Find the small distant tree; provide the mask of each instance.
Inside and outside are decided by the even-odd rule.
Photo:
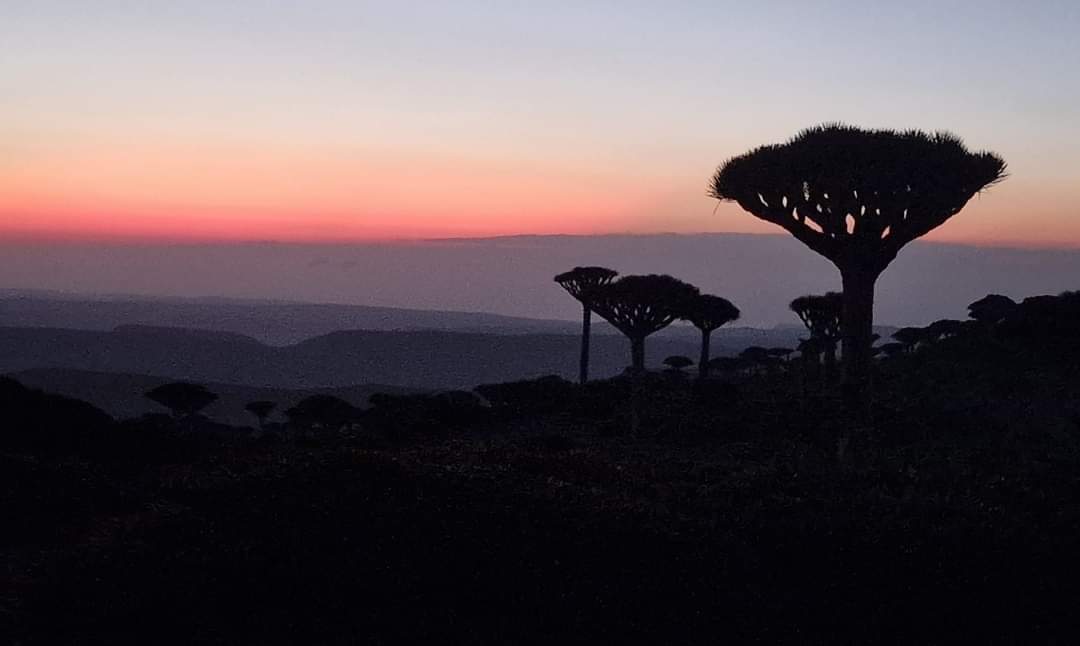
[[[970,152],[958,137],[947,133],[930,134],[920,131],[867,130],[845,125],[825,125],[803,131],[785,144],[763,146],[731,159],[719,167],[711,181],[710,194],[717,199],[734,201],[754,216],[780,226],[812,250],[835,263],[843,282],[842,344],[845,371],[844,398],[849,409],[868,410],[874,293],[877,279],[905,245],[948,221],[977,193],[1005,178],[1005,161],[991,152]]]
[[[685,369],[695,364],[690,358],[680,355],[673,355],[667,357],[663,360],[663,364],[675,371],[681,373]]]
[[[996,294],[990,294],[968,305],[969,317],[974,320],[987,326],[995,325],[1006,319],[1017,308],[1017,303],[1007,296]]]
[[[927,342],[927,336],[924,328],[916,327],[904,327],[895,331],[891,336],[903,345],[905,352],[913,352],[919,343]]]
[[[652,275],[626,276],[592,291],[592,304],[594,311],[610,323],[631,341],[631,367],[633,372],[640,373],[645,370],[645,339],[650,335],[666,327],[680,317],[691,301],[700,294],[696,287],[667,275]]]
[[[746,365],[756,367],[767,367],[772,363],[772,358],[769,353],[768,349],[760,346],[749,346],[739,353],[739,358],[743,360]]]
[[[738,320],[741,314],[738,308],[725,298],[712,295],[701,294],[689,300],[680,318],[688,321],[700,331],[702,335],[700,357],[698,362],[699,378],[703,379],[707,378],[710,365],[710,345],[711,333],[726,324]]]
[[[201,385],[184,382],[176,382],[159,386],[145,393],[145,397],[169,409],[175,419],[180,420],[190,418],[218,399],[218,396]]]
[[[587,267],[575,267],[573,270],[556,275],[553,279],[573,297],[581,303],[583,311],[582,333],[579,368],[579,381],[583,384],[588,381],[588,375],[590,348],[590,335],[592,307],[590,294],[597,288],[609,284],[619,274],[615,271],[604,267],[591,266]]]
[[[266,421],[270,414],[276,407],[276,403],[271,401],[265,401],[261,400],[251,402],[245,405],[245,410],[251,413],[257,418],[260,428],[265,427]]]
[[[789,307],[799,318],[810,333],[812,338],[817,340],[825,359],[827,372],[831,375],[835,371],[837,346],[841,337],[841,326],[843,306],[842,294],[835,292],[828,292],[823,295],[809,295],[801,296],[790,302]]]
[[[947,338],[951,338],[959,336],[965,331],[966,327],[962,321],[949,319],[943,319],[932,322],[925,330],[926,338],[931,342],[936,342]]]

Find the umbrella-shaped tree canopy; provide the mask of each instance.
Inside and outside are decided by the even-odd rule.
[[[589,291],[599,286],[610,283],[619,273],[607,268],[595,266],[586,267],[576,267],[569,271],[558,274],[554,278],[555,282],[559,283],[571,296],[587,305],[587,295]]]
[[[934,229],[959,212],[972,196],[1005,177],[1005,161],[991,152],[970,152],[958,136],[942,132],[868,130],[846,125],[825,125],[805,130],[786,143],[763,146],[727,161],[717,170],[709,187],[712,197],[736,202],[751,214],[784,228],[807,246],[841,266],[855,265],[880,273],[904,245]]]
[[[593,292],[594,310],[625,335],[632,338],[647,336],[669,325],[680,317],[699,292],[696,287],[670,276],[652,274],[626,276]]]
[[[840,336],[840,332],[842,308],[842,294],[835,292],[828,292],[823,295],[806,295],[798,297],[792,300],[789,307],[796,314],[813,337],[834,343]]]
[[[218,395],[210,391],[202,385],[183,382],[176,382],[159,386],[145,393],[145,397],[170,409],[176,418],[191,417],[218,399]]]
[[[690,303],[700,294],[696,287],[670,276],[651,274],[625,276],[607,285],[599,287],[591,292],[590,297],[594,310],[628,338],[631,342],[633,368],[637,371],[644,370],[644,338],[668,326],[682,315]]]
[[[727,299],[717,296],[705,294],[701,294],[690,300],[681,318],[691,323],[701,331],[712,331],[730,322],[737,321],[741,314],[740,310]]]

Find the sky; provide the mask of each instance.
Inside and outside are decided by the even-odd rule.
[[[1080,248],[1080,1],[788,2],[483,1],[115,1],[0,0],[0,241],[330,242],[557,233],[772,232],[771,226],[705,196],[706,182],[719,162],[759,144],[780,141],[817,122],[843,121],[867,127],[946,129],[963,136],[971,148],[995,150],[1009,162],[1010,179],[978,197],[930,239],[979,245]]]

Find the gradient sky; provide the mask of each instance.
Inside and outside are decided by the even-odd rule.
[[[717,205],[703,193],[716,164],[757,144],[785,139],[806,125],[839,120],[870,127],[912,127],[953,130],[975,148],[992,148],[1008,160],[1011,179],[978,198],[931,238],[981,244],[1080,247],[1080,1],[933,2],[561,2],[420,2],[118,1],[0,0],[0,239],[335,240],[544,233],[774,231],[732,205]]]

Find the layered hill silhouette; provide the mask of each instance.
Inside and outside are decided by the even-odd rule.
[[[510,334],[546,333],[577,334],[576,322],[506,316],[483,312],[460,312],[354,305],[209,298],[162,298],[119,296],[93,298],[40,290],[0,290],[0,325],[12,327],[46,327],[109,331],[122,326],[166,327],[227,332],[248,336],[271,345],[289,345],[317,336],[343,330],[446,330],[477,333]],[[616,334],[611,328],[597,332]]]
[[[366,384],[381,384],[423,389],[471,388],[476,385],[554,374],[574,378],[579,339],[570,334],[487,334],[444,331],[339,331],[280,348],[248,337],[224,332],[148,326],[122,326],[110,332],[48,328],[0,328],[0,374],[46,369],[145,375],[168,379],[292,389],[330,388]],[[593,342],[594,375],[599,378],[620,373],[629,363],[629,346],[622,336],[598,335]],[[793,346],[799,331],[792,327],[773,331],[756,331],[756,338],[744,330],[735,344],[720,333],[715,345],[717,355],[733,353],[752,343]],[[698,341],[688,332],[654,336],[648,346],[648,364],[657,368],[665,356],[694,354]]]

